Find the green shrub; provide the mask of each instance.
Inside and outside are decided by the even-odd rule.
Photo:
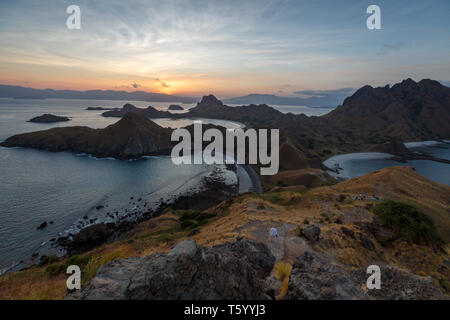
[[[267,193],[262,195],[262,198],[265,200],[275,204],[279,204],[283,202],[283,199],[279,193]]]
[[[198,211],[190,210],[185,212],[181,215],[179,219],[181,223],[181,228],[184,229],[194,228],[197,226],[203,225],[207,223],[209,219],[214,217],[217,215],[214,213],[210,213]]]
[[[402,239],[413,242],[422,242],[443,244],[443,241],[431,218],[427,215],[419,208],[413,205],[398,201],[390,200],[386,200],[373,206],[372,211],[377,215],[384,225],[396,231]]]
[[[81,268],[88,264],[90,258],[86,256],[82,257],[75,255],[67,259],[65,262],[61,263],[54,263],[50,265],[46,268],[46,273],[50,275],[51,276],[55,276],[62,273],[65,273],[67,269],[70,265],[76,265],[80,267]]]
[[[167,243],[173,240],[173,238],[174,238],[172,234],[168,233],[164,233],[159,236],[158,241],[163,243]]]
[[[183,230],[186,229],[194,228],[198,225],[197,224],[194,220],[185,220],[181,222],[181,227]]]
[[[51,264],[56,262],[60,259],[54,255],[48,256],[42,255],[39,262],[39,266],[43,266]]]

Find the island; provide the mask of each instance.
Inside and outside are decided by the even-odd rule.
[[[67,117],[63,116],[58,116],[50,114],[43,114],[43,115],[35,117],[29,120],[28,122],[43,123],[48,123],[61,122],[70,121],[71,119]]]
[[[169,106],[168,110],[177,111],[181,111],[185,109],[181,106],[179,105],[175,105],[173,104]]]
[[[103,129],[94,129],[84,126],[59,127],[41,131],[26,133],[13,136],[9,138],[0,145],[6,147],[20,146],[56,152],[61,151],[71,151],[77,153],[83,153],[90,154],[96,157],[113,157],[119,159],[126,159],[137,158],[143,155],[152,155],[159,152],[163,153],[170,149],[171,145],[170,136],[171,130],[166,128],[161,127],[144,116],[133,112],[129,112],[120,121]]]

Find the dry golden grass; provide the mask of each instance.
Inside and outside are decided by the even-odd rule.
[[[390,167],[360,177],[354,178],[338,184],[333,187],[337,190],[355,193],[366,193],[386,198],[389,198],[411,202],[423,208],[425,212],[434,219],[436,226],[446,241],[450,241],[450,187],[436,183],[420,175],[410,167]]]
[[[31,269],[5,275],[0,278],[0,300],[46,300],[63,299],[66,294],[66,278],[63,274],[56,277],[49,277],[45,272],[45,268],[31,268]]]
[[[283,280],[287,277],[289,277],[292,269],[292,267],[290,264],[282,262],[277,262],[274,268],[275,270],[275,275],[277,279],[282,281]]]

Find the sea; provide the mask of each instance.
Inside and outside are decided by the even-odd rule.
[[[213,166],[203,165],[174,165],[169,157],[148,157],[133,161],[124,161],[112,159],[98,159],[87,155],[64,152],[57,153],[23,148],[8,148],[0,147],[0,273],[10,270],[18,270],[29,265],[31,255],[47,244],[51,238],[55,238],[72,228],[78,221],[97,217],[99,205],[107,211],[131,210],[137,206],[136,199],[147,198],[157,194],[174,192],[187,185],[194,185],[200,178],[213,170]],[[101,116],[102,111],[87,111],[87,107],[119,108],[129,102],[142,109],[150,105],[159,110],[167,110],[170,103],[133,101],[60,99],[48,99],[40,100],[0,98],[0,142],[12,135],[63,126],[88,126],[94,128],[103,128],[118,121],[118,118],[106,118]],[[400,164],[380,159],[375,160],[353,159],[342,164],[349,176],[356,176],[387,166]],[[425,161],[412,161],[410,165],[415,166],[419,172],[436,181],[449,185],[449,165]],[[303,106],[281,106],[276,108],[282,112],[303,113],[309,116],[319,116],[331,111],[331,108],[311,108]],[[45,113],[70,117],[72,121],[47,124],[26,122],[27,120]],[[195,119],[152,119],[161,126],[176,128],[192,124]],[[449,146],[428,146],[419,145],[418,150],[431,150],[433,155],[449,158]],[[229,128],[239,128],[244,126],[240,123],[214,119],[200,119],[205,123],[217,124]],[[251,187],[251,182],[243,169],[239,167],[240,191]],[[36,228],[44,221],[48,221],[48,226],[40,231]],[[196,104],[182,104],[186,110],[192,107]]]
[[[390,154],[369,152],[365,153],[353,153],[333,156],[325,161],[324,165],[331,169],[338,168],[339,174],[329,172],[334,176],[341,179],[346,179],[364,175],[387,167],[398,166],[410,166],[415,168],[416,172],[429,179],[444,185],[450,186],[450,164],[446,163],[427,160],[411,160],[404,163],[393,160]],[[441,142],[431,141],[425,141],[423,142],[414,142],[405,144],[409,150],[421,153],[427,153],[437,158],[450,160],[450,141]]]

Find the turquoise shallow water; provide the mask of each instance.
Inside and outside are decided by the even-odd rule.
[[[106,210],[124,210],[124,206],[129,206],[130,198],[148,197],[152,193],[162,189],[173,190],[203,174],[212,170],[212,166],[200,165],[174,165],[169,157],[158,157],[134,161],[123,161],[108,159],[98,159],[72,154],[67,152],[57,153],[21,148],[0,148],[0,269],[22,260],[26,260],[41,244],[70,227],[79,219],[85,216],[92,217],[96,212],[96,206],[104,205]],[[58,126],[86,125],[95,128],[101,128],[120,120],[116,118],[105,118],[100,116],[101,111],[85,111],[88,106],[121,107],[125,101],[67,100],[52,99],[48,100],[26,100],[0,99],[0,141],[14,134],[46,129]],[[30,123],[25,121],[44,113],[50,113],[72,117],[72,121],[62,123],[48,124]],[[179,120],[172,122],[166,118],[157,122],[164,126],[183,126],[189,124],[191,120]],[[131,102],[140,107],[151,105],[164,110],[170,104],[135,102]],[[205,120],[229,127],[239,127],[239,124],[225,121]],[[46,228],[40,231],[35,228],[44,221],[54,221]]]

